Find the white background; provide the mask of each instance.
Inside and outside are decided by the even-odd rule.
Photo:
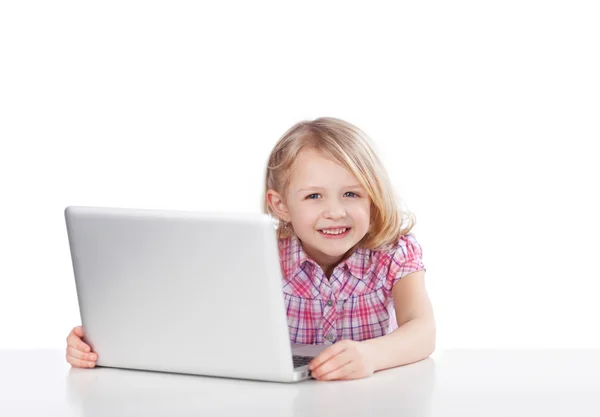
[[[436,312],[439,347],[557,348],[562,347],[600,347],[599,319],[598,198],[600,119],[600,13],[596,2],[571,1],[339,2],[253,2],[104,1],[100,2],[2,2],[0,8],[0,348],[63,348],[68,331],[80,322],[63,212],[67,204],[193,210],[260,211],[264,165],[272,146],[288,127],[300,120],[326,116],[340,117],[360,127],[374,140],[399,193],[418,221],[413,231],[423,247],[427,284]]]

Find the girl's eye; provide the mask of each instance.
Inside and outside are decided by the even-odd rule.
[[[305,198],[310,199],[316,199],[320,197],[320,194],[318,193],[314,193],[309,195]],[[356,198],[354,197],[359,197],[359,195],[353,192],[347,192],[343,195],[345,196],[349,195],[349,197]]]

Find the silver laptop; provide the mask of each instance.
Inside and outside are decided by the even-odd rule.
[[[86,341],[98,355],[97,366],[286,382],[300,381],[311,377],[306,363],[325,347],[318,345],[294,345],[290,343],[282,290],[282,278],[275,230],[269,215],[69,206],[64,210],[80,313]]]

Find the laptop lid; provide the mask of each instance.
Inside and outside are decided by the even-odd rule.
[[[279,381],[293,381],[292,358],[282,292],[282,278],[279,260],[276,233],[270,218],[265,214],[239,214],[160,210],[69,206],[64,210],[82,324],[86,341],[98,355],[97,365],[112,367]]]

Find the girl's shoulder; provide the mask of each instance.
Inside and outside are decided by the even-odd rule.
[[[360,248],[356,251],[369,257],[370,262],[375,262],[381,264],[389,263],[393,261],[398,262],[405,260],[422,256],[422,249],[416,237],[413,233],[409,233],[400,236],[394,241],[371,250]]]
[[[279,254],[282,259],[285,258],[289,257],[289,255],[293,252],[295,248],[292,247],[294,242],[292,238],[291,237],[287,237],[285,238],[279,238],[277,239],[278,247]]]
[[[374,250],[381,253],[384,256],[397,260],[404,259],[410,259],[418,257],[422,257],[422,248],[414,234],[409,232],[408,234],[402,235],[394,242],[384,247]]]
[[[372,250],[369,257],[371,265],[369,269],[374,272],[373,277],[380,283],[376,286],[384,286],[390,291],[396,281],[406,275],[419,270],[425,270],[425,266],[423,262],[423,253],[422,248],[416,237],[413,233],[407,233],[388,245]]]
[[[390,260],[386,283],[386,286],[390,288],[401,278],[411,273],[421,270],[426,271],[425,265],[423,261],[423,251],[421,246],[413,232],[408,234],[401,236],[391,249],[388,255]]]
[[[292,237],[280,238],[277,239],[280,263],[285,276],[289,276],[300,265],[307,260],[307,256],[302,247],[298,239],[293,236]]]

